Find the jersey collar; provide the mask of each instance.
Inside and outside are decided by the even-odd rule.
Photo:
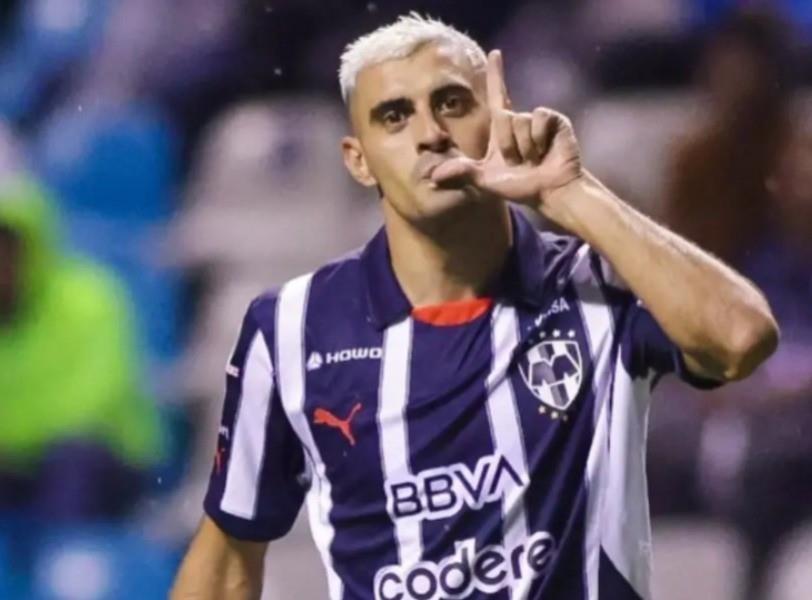
[[[541,237],[529,221],[515,209],[511,209],[511,223],[514,235],[514,242],[509,252],[507,261],[494,294],[495,298],[509,304],[521,303],[536,307],[541,306],[541,298],[544,279],[544,247]],[[412,307],[397,280],[391,265],[391,257],[385,230],[381,228],[363,250],[360,257],[361,270],[369,321],[379,330],[397,322],[411,313]]]

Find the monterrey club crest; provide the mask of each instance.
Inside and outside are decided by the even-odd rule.
[[[518,365],[523,379],[530,391],[542,402],[555,411],[564,411],[570,406],[577,396],[582,380],[582,359],[578,343],[573,339],[561,339],[561,332],[556,330],[552,335],[557,339],[546,339],[529,349]],[[574,338],[574,331],[569,331],[568,338]]]

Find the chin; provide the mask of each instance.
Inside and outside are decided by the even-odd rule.
[[[431,189],[427,187],[419,190],[409,198],[408,203],[390,204],[390,208],[402,219],[418,229],[429,231],[438,228],[444,228],[450,223],[463,223],[469,215],[479,211],[471,210],[476,207],[485,205],[476,193],[472,193],[472,189]]]
[[[482,205],[477,201],[477,197],[464,190],[456,189],[452,190],[435,190],[421,195],[415,207],[414,218],[410,219],[413,225],[422,230],[428,232],[446,229],[450,225],[459,225],[467,221],[476,211],[472,210],[475,206]]]
[[[420,212],[426,216],[440,216],[450,211],[454,211],[459,208],[473,205],[478,202],[478,197],[473,193],[471,188],[456,188],[452,189],[439,189],[429,190],[419,198],[419,204]]]

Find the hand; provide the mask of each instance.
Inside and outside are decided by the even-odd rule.
[[[491,115],[491,125],[489,143],[485,157],[479,160],[463,157],[447,160],[433,171],[432,180],[439,186],[473,185],[488,194],[525,204],[541,210],[545,200],[555,191],[580,178],[582,173],[579,149],[571,123],[567,117],[550,109],[539,107],[531,113],[519,113],[512,111],[505,85],[501,52],[493,49],[488,55],[487,74],[487,100]]]

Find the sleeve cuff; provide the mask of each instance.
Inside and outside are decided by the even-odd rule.
[[[217,506],[213,506],[207,497],[204,501],[204,512],[219,528],[229,536],[242,541],[269,542],[283,537],[289,532],[293,525],[293,520],[283,523],[267,523],[246,519],[224,512]]]
[[[676,345],[673,350],[674,356],[675,374],[683,381],[695,388],[700,389],[709,390],[717,388],[725,384],[723,381],[713,379],[693,373],[686,364],[683,353]]]

